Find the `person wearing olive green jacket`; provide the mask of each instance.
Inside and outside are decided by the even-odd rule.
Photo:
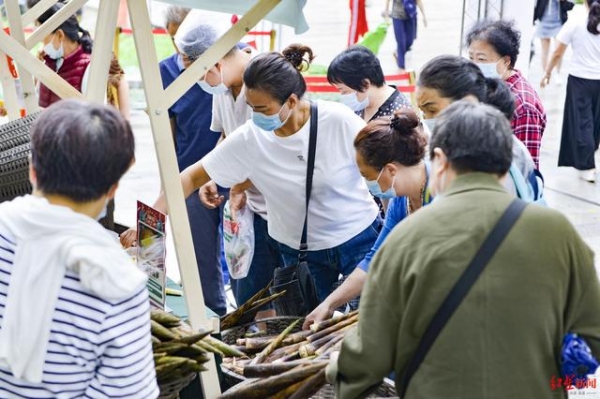
[[[338,357],[333,356],[327,370],[328,380],[334,384],[338,399],[363,398],[394,370],[398,391],[401,378],[426,328],[443,301],[513,198],[498,182],[509,168],[511,160],[511,131],[505,117],[488,106],[461,101],[445,109],[434,131],[430,147],[432,162],[430,186],[436,198],[434,202],[398,225],[375,256],[361,298],[358,327],[346,334]],[[600,285],[594,266],[592,252],[564,216],[554,210],[529,204],[460,305],[442,330],[409,384],[404,399],[467,399],[545,398],[568,397],[564,387],[552,389],[550,381],[559,377],[561,343],[567,332],[577,333],[587,342],[596,358],[600,357]]]

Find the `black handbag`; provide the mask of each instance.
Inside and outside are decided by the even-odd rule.
[[[423,335],[415,352],[409,362],[400,383],[400,397],[404,398],[410,381],[434,343],[441,331],[474,284],[525,208],[527,203],[519,199],[514,199],[487,237],[457,282],[451,290],[429,324]]]
[[[270,289],[271,294],[279,293],[285,290],[285,294],[274,301],[274,307],[278,315],[293,316],[305,316],[319,304],[315,284],[306,260],[308,247],[307,244],[307,226],[308,208],[311,192],[315,158],[318,120],[318,111],[315,103],[311,103],[310,116],[311,121],[310,126],[309,149],[308,155],[306,181],[306,212],[299,251],[300,250],[297,263],[293,265],[275,269],[274,274],[273,285]]]

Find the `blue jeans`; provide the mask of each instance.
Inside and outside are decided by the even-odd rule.
[[[307,261],[316,286],[318,299],[322,302],[333,290],[334,285],[337,281],[341,273],[344,277],[350,274],[373,246],[379,234],[382,222],[379,215],[370,226],[354,237],[338,246],[333,248],[315,251],[308,251],[307,256]],[[281,252],[285,266],[290,266],[298,262],[299,250],[290,247],[280,243]]]
[[[413,43],[416,35],[416,17],[413,19],[393,19],[393,25],[397,48],[396,50],[397,54],[397,64],[399,68],[406,69],[405,57],[406,53]]]
[[[219,228],[222,211],[220,208],[214,209],[209,209],[202,205],[196,191],[186,199],[186,204],[191,230],[195,253],[197,261],[205,303],[206,306],[216,313],[221,316],[226,313],[226,304],[222,270],[220,260],[221,248]]]
[[[274,271],[281,263],[281,257],[279,249],[279,243],[273,239],[268,234],[267,221],[255,213],[254,218],[255,248],[252,262],[247,277],[240,279],[231,279],[231,284],[238,306],[243,304],[259,291],[268,285],[273,278]],[[272,305],[268,305],[263,308],[268,309]]]

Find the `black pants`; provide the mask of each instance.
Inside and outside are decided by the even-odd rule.
[[[595,169],[594,154],[600,143],[600,80],[590,80],[569,75],[567,86],[567,93],[565,102],[560,151],[559,155],[558,166],[566,166],[573,167],[579,170]]]

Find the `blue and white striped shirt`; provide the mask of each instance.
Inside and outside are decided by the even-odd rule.
[[[101,299],[86,290],[75,273],[67,271],[62,283],[52,322],[45,362],[42,383],[34,384],[15,378],[9,370],[0,367],[0,398],[156,398],[158,395],[150,336],[149,304],[147,291],[144,287],[127,299],[112,302]],[[2,324],[17,242],[0,231],[0,329]]]

